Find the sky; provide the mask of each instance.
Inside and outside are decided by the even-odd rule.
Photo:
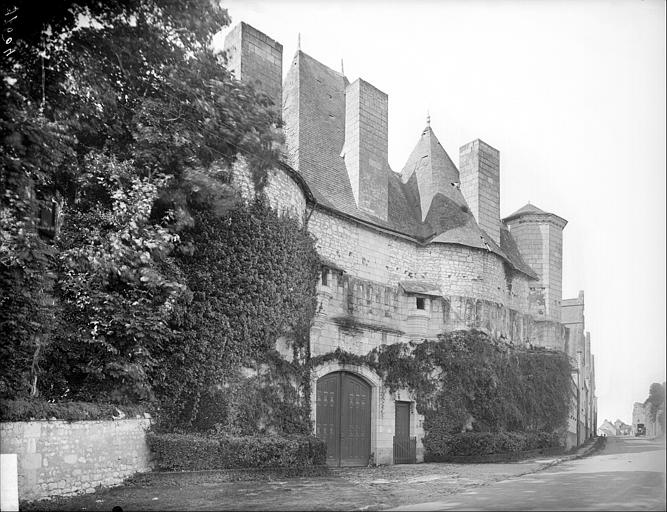
[[[528,202],[568,220],[563,241],[563,298],[576,297],[580,289],[585,291],[585,321],[595,359],[599,425],[605,419],[631,422],[633,403],[646,400],[651,382],[665,382],[665,228],[665,111],[665,0],[579,1],[559,0],[507,1],[350,1],[222,0],[232,18],[232,26],[243,20],[283,44],[283,77],[300,41],[301,50],[335,70],[343,69],[351,82],[361,77],[389,95],[389,163],[394,171],[400,171],[420,136],[429,112],[433,131],[454,162],[458,162],[458,148],[478,137],[500,151],[501,217],[507,216]],[[220,46],[228,27],[215,40]]]

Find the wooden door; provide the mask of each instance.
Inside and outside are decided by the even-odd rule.
[[[327,443],[327,463],[336,466],[362,466],[368,464],[370,453],[370,414],[371,388],[367,383],[355,375],[345,372],[337,372],[325,376],[317,381],[316,435]]]
[[[395,404],[395,420],[394,443],[394,464],[411,463],[416,462],[416,438],[411,438],[410,433],[410,411],[411,403],[397,401]]]

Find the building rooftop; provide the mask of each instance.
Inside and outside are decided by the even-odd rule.
[[[504,218],[503,222],[507,223],[518,218],[529,215],[548,216],[552,218],[562,225],[563,228],[567,223],[568,221],[557,215],[543,210],[529,203],[524,206],[510,215]]]
[[[379,228],[407,237],[423,244],[436,243],[457,244],[493,252],[502,258],[514,269],[536,280],[537,274],[523,261],[509,231],[501,229],[500,247],[479,227],[458,187],[459,171],[429,126],[425,128],[400,174],[393,171],[387,162],[383,163],[388,180],[388,204],[386,220],[358,208],[353,193],[344,159],[341,152],[345,142],[346,88],[350,81],[343,75],[331,69],[299,50],[294,57],[285,80],[283,96],[283,113],[288,141],[292,138],[294,147],[288,149],[288,162],[304,179],[317,203],[325,208]],[[418,175],[431,176],[430,182],[418,179]]]

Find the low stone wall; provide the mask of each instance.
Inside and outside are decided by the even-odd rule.
[[[70,422],[55,420],[45,420],[25,422],[4,422],[0,424],[1,443],[0,448],[1,453],[16,453],[18,457],[18,478],[19,500],[30,501],[51,497],[93,492],[97,486],[112,486],[120,483],[126,478],[138,472],[145,472],[151,469],[150,453],[145,440],[145,431],[151,424],[151,419],[121,419],[123,420],[80,421]]]

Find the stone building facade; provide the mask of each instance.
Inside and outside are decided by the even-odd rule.
[[[645,435],[648,437],[655,437],[660,436],[663,432],[660,423],[655,419],[651,419],[650,409],[650,405],[646,403],[636,402],[633,404],[632,423],[632,432],[635,436],[638,431],[637,425],[643,424],[645,429]]]
[[[273,99],[280,96],[285,140],[284,163],[272,172],[266,192],[273,207],[294,214],[307,224],[323,262],[319,294],[321,305],[310,335],[312,357],[340,350],[363,356],[378,345],[423,340],[451,330],[476,328],[517,345],[539,345],[565,351],[572,356],[574,421],[570,443],[582,442],[595,428],[594,370],[588,335],[570,329],[570,317],[562,319],[562,236],[566,220],[528,204],[505,219],[500,218],[500,151],[478,139],[460,147],[458,169],[427,122],[401,172],[393,172],[388,163],[388,95],[362,79],[352,81],[298,49],[282,80],[282,45],[243,22],[230,32],[225,42],[230,67],[237,77],[251,82]],[[407,389],[391,394],[369,368],[329,361],[314,369],[312,376],[312,415],[317,434],[327,440],[331,465],[384,464],[423,458],[423,422]],[[251,193],[247,170],[242,159],[235,169],[236,181]]]

